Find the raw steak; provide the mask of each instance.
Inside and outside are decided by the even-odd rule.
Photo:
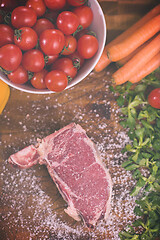
[[[68,204],[68,207],[64,211],[73,218],[78,221],[82,218],[86,225],[90,228],[94,226],[98,220],[105,218],[106,220],[110,209],[110,205],[112,185],[110,174],[101,161],[100,156],[93,142],[89,139],[84,130],[81,126],[74,123],[72,123],[41,140],[39,140],[37,146],[31,145],[10,156],[9,162],[21,168],[28,168],[38,163],[46,165],[50,175],[57,186],[62,196]]]

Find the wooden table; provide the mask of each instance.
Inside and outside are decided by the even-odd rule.
[[[83,81],[72,88],[60,93],[45,95],[37,95],[25,93],[11,88],[11,94],[9,100],[5,109],[0,116],[0,169],[1,173],[0,192],[0,210],[1,214],[0,223],[0,240],[41,240],[48,239],[52,240],[69,239],[83,239],[87,240],[92,239],[118,239],[118,232],[135,218],[133,211],[135,199],[129,196],[129,192],[134,183],[130,173],[126,173],[120,166],[123,160],[123,156],[120,151],[128,139],[124,131],[118,123],[118,106],[116,105],[115,96],[110,92],[109,87],[111,84],[111,76],[117,67],[112,64],[101,72],[97,73],[92,72]],[[10,155],[26,146],[36,142],[37,137],[41,138],[72,122],[79,123],[86,131],[88,135],[97,145],[103,159],[110,171],[114,185],[113,190],[112,203],[110,216],[107,222],[101,221],[95,229],[90,232],[84,227],[82,222],[77,222],[68,216],[64,211],[66,204],[58,192],[56,187],[44,166],[35,166],[31,169],[23,170],[16,169],[9,165],[7,160]],[[110,41],[121,32],[125,30],[158,3],[158,1],[145,1],[140,1],[133,4],[133,1],[108,1],[100,3],[104,12],[107,21],[108,29],[107,41]]]

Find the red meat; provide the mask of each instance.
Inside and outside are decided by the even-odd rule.
[[[68,204],[68,207],[64,211],[69,215],[78,221],[82,218],[83,220],[89,228],[93,227],[99,219],[107,218],[110,209],[110,205],[112,185],[110,175],[108,171],[101,161],[100,156],[93,142],[88,137],[80,125],[76,125],[75,123],[72,123],[41,140],[37,146],[31,145],[10,156],[9,162],[21,168],[28,168],[38,163],[46,165],[50,174],[50,175],[57,186],[62,196]]]

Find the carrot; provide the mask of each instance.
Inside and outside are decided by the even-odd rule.
[[[160,4],[159,4],[156,6],[145,15],[138,21],[125,31],[121,34],[118,36],[113,40],[107,44],[106,45],[102,54],[98,62],[95,67],[95,71],[98,72],[102,71],[104,68],[108,66],[111,62],[108,57],[107,54],[108,49],[115,44],[116,44],[123,40],[127,37],[129,36],[136,30],[140,27],[142,26],[148,21],[159,14],[160,12]]]
[[[147,46],[148,43],[152,41],[155,36],[153,37],[137,48],[131,53],[127,56],[123,58],[116,62],[116,63],[118,66],[122,66],[126,63],[136,54],[146,46]]]
[[[130,36],[120,43],[109,48],[107,53],[110,60],[115,62],[127,56],[149,39],[155,35],[156,33],[160,31],[160,13],[159,15],[155,17],[149,21],[143,26],[141,27]]]
[[[135,73],[135,75],[131,78],[128,80],[132,83],[136,83],[138,82],[155,70],[159,67],[160,67],[160,52],[152,58],[142,69]]]
[[[133,77],[136,72],[138,71],[156,55],[160,50],[160,34],[152,40],[147,46],[140,51],[130,60],[123,66],[116,71],[113,75],[113,80],[116,85],[120,85],[124,83]]]
[[[131,53],[127,56],[123,58],[116,62],[117,67],[118,66],[122,66],[127,63],[130,59],[142,49],[145,47],[144,44],[146,45],[146,41],[145,43],[136,49]]]

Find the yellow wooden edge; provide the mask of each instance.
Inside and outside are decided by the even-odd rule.
[[[10,94],[10,89],[8,85],[0,79],[0,114],[1,114],[8,101]]]

